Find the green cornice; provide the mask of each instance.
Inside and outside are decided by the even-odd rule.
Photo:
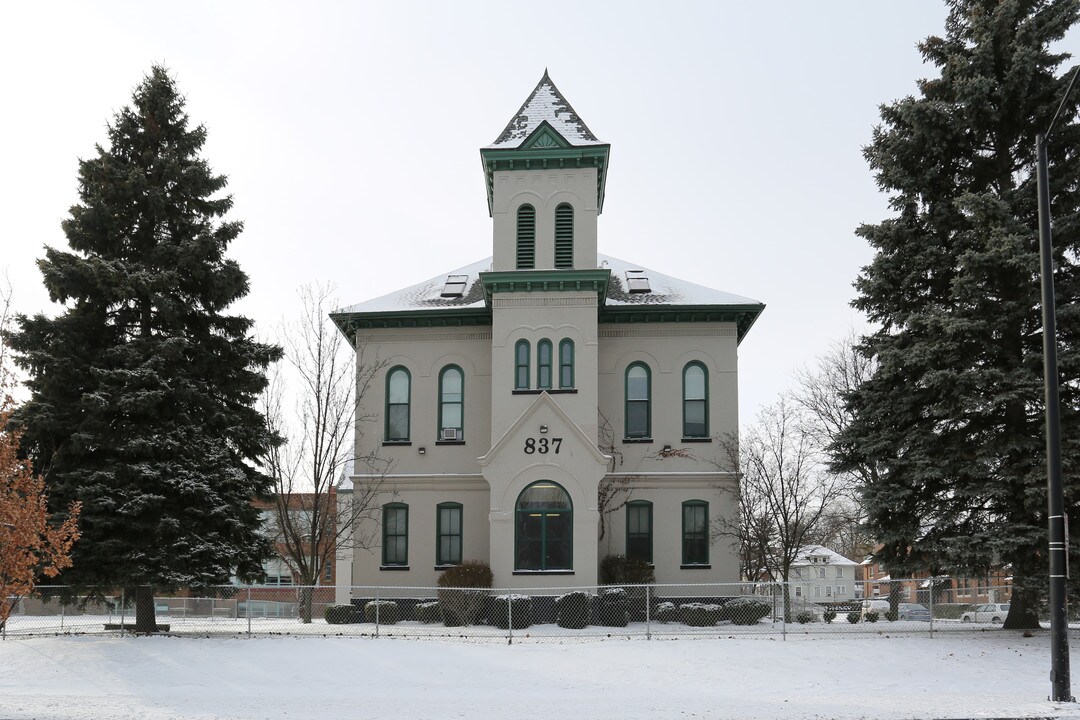
[[[597,168],[597,212],[601,214],[604,200],[610,144],[569,147],[525,147],[543,130],[546,136],[552,135],[562,138],[545,122],[519,148],[484,148],[480,150],[484,169],[489,215],[493,208],[494,176],[496,171],[528,170],[537,169],[542,170],[593,167]]]
[[[597,292],[599,297],[598,304],[602,307],[605,301],[611,271],[607,269],[562,270],[522,270],[483,272],[478,275],[483,286],[485,301],[490,308],[493,293],[504,292],[573,292],[588,291]]]
[[[765,308],[765,304],[749,304],[745,305],[712,305],[690,306],[660,305],[629,305],[605,306],[600,311],[598,321],[605,324],[612,323],[685,323],[708,322],[731,322],[736,324],[738,341],[742,340]]]
[[[360,313],[331,313],[330,317],[342,333],[354,343],[356,331],[360,329],[387,328],[458,327],[481,326],[490,326],[492,321],[491,310],[485,308],[460,308],[449,310],[413,310]]]

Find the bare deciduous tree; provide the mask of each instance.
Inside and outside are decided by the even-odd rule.
[[[267,453],[266,466],[275,483],[275,498],[269,530],[280,554],[301,585],[300,600],[302,621],[312,621],[312,586],[318,585],[326,569],[336,558],[336,552],[347,547],[367,547],[372,539],[356,531],[363,521],[371,518],[379,481],[368,481],[354,485],[348,493],[339,494],[336,487],[346,468],[379,466],[377,458],[356,458],[357,424],[357,408],[378,370],[378,362],[366,362],[359,347],[355,361],[343,336],[328,317],[332,303],[331,288],[315,285],[300,288],[301,309],[297,320],[282,326],[285,367],[274,367],[262,402],[269,428],[285,440]],[[285,406],[291,404],[295,406],[295,419],[287,422]],[[290,389],[282,377],[285,370],[296,384]]]

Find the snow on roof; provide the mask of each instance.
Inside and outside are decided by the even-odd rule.
[[[733,305],[761,305],[756,300],[695,284],[610,256],[598,254],[599,267],[611,271],[606,303],[608,307],[646,305],[695,306]],[[490,270],[493,258],[489,257],[463,267],[451,270],[417,284],[389,294],[336,310],[333,314],[353,314],[382,313],[424,310],[455,310],[485,307],[482,287],[479,281],[480,273]],[[629,292],[626,273],[632,270],[642,270],[649,280],[650,292]],[[442,297],[447,278],[452,275],[468,276],[461,297]]]
[[[566,140],[573,146],[604,145],[588,128],[552,82],[545,68],[544,75],[534,90],[497,139],[487,147],[493,149],[518,147],[527,138],[545,121]]]
[[[801,548],[792,565],[804,565],[810,563],[809,557],[826,557],[826,564],[835,565],[849,565],[854,566],[859,564],[823,546],[817,545],[808,545]]]

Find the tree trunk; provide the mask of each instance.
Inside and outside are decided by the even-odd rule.
[[[305,585],[299,588],[299,611],[302,624],[308,624],[312,622],[313,587],[309,585]]]
[[[1040,629],[1038,613],[1040,604],[1040,594],[1035,583],[1032,578],[1016,576],[1014,582],[1010,603],[1010,608],[1002,628],[1012,630]]]
[[[136,613],[135,624],[135,633],[140,634],[148,634],[157,632],[153,586],[145,585],[135,587],[135,609]]]

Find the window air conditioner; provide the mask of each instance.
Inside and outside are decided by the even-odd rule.
[[[440,440],[447,441],[456,441],[460,439],[460,431],[456,428],[442,428],[441,433]]]

